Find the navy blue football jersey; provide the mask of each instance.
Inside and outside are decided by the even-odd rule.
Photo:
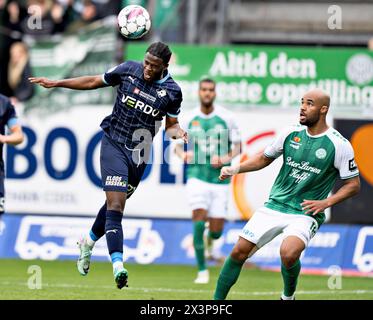
[[[182,93],[180,88],[172,78],[168,72],[162,79],[151,82],[146,82],[143,78],[143,64],[135,61],[127,61],[107,71],[103,76],[104,83],[111,86],[118,86],[116,99],[112,114],[106,117],[101,124],[102,129],[115,141],[126,145],[127,148],[135,149],[140,142],[147,142],[151,143],[160,126],[164,116],[177,117],[180,112],[180,107],[182,100]]]
[[[0,94],[0,134],[4,135],[6,126],[10,128],[15,125],[16,125],[18,121],[14,107],[6,96]],[[4,171],[3,150],[3,144],[0,144],[0,177],[4,177]]]

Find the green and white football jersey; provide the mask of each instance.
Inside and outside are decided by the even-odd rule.
[[[350,142],[343,137],[339,132],[332,128],[319,135],[311,136],[307,131],[307,126],[298,125],[286,129],[265,149],[264,154],[270,158],[278,158],[282,153],[283,159],[283,164],[271,190],[269,199],[264,205],[271,209],[290,214],[305,214],[301,207],[301,203],[305,200],[322,200],[326,198],[332,189],[339,173],[340,179],[347,179],[358,176],[359,172],[354,160],[354,152]],[[313,217],[311,213],[309,216],[315,218],[319,226],[324,222],[326,213],[322,212]]]
[[[186,114],[181,116],[180,122],[182,128],[187,130],[189,139],[188,150],[192,151],[194,155],[194,159],[187,167],[187,178],[195,178],[209,183],[220,184],[229,184],[229,180],[223,181],[219,181],[220,168],[214,168],[211,164],[211,159],[214,155],[223,156],[227,154],[232,149],[232,144],[240,142],[240,134],[236,122],[232,113],[221,107],[215,106],[213,112],[207,115],[201,112],[199,107]]]

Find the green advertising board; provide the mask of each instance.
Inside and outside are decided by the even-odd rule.
[[[44,40],[30,44],[32,75],[39,77],[47,77],[53,79],[71,78],[81,76],[102,74],[115,65],[115,54],[117,39],[116,29],[114,23],[108,22],[108,25],[97,23],[85,28],[82,28],[78,34],[70,35],[65,35],[59,38]],[[25,110],[28,111],[33,109],[44,110],[47,112],[60,110],[79,105],[105,105],[113,103],[114,92],[112,88],[106,88],[90,91],[88,95],[86,91],[72,90],[61,88],[46,89],[36,85],[36,93],[30,100],[25,103]]]
[[[360,113],[364,111],[373,109],[373,52],[363,49],[327,48],[267,46],[251,46],[237,45],[216,47],[208,46],[176,45],[169,45],[174,53],[170,63],[170,71],[175,80],[179,83],[183,91],[185,106],[194,106],[197,102],[198,81],[203,77],[212,77],[217,83],[218,102],[232,108],[284,108],[299,106],[300,99],[303,93],[312,88],[318,87],[330,93],[333,107],[338,110],[347,110]],[[135,60],[142,60],[147,44],[129,44],[126,50],[126,59]]]

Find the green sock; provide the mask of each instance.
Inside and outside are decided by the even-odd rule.
[[[281,271],[283,279],[284,285],[284,292],[283,294],[287,297],[291,297],[294,293],[295,292],[298,278],[301,268],[301,264],[299,260],[297,260],[297,261],[293,266],[288,269],[282,264],[281,267]]]
[[[221,271],[217,282],[217,286],[214,295],[214,300],[224,300],[226,297],[231,287],[234,285],[238,278],[244,261],[240,262],[235,260],[229,255],[223,266]]]
[[[208,236],[211,240],[212,239],[216,240],[220,238],[223,232],[221,231],[210,231],[208,232]]]
[[[203,236],[205,228],[205,221],[195,221],[194,223],[193,242],[195,253],[196,258],[199,271],[206,270],[205,258],[204,253],[204,245]]]

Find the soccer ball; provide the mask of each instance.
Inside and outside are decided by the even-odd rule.
[[[138,39],[144,36],[150,30],[151,26],[151,21],[150,16],[147,10],[141,6],[137,5],[128,5],[122,9],[118,15],[118,24],[120,33],[125,37],[129,39]]]

